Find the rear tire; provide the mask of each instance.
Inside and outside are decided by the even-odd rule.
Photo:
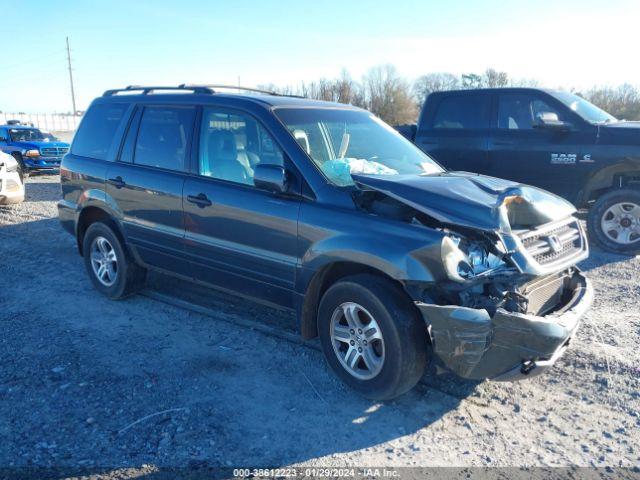
[[[342,279],[328,289],[321,299],[318,315],[319,336],[327,362],[342,381],[365,397],[376,400],[387,400],[397,397],[414,387],[424,373],[427,361],[427,333],[425,325],[414,306],[404,292],[391,281],[370,274],[360,274]]]
[[[83,251],[85,266],[95,288],[107,297],[115,300],[125,298],[139,291],[144,285],[146,277],[146,270],[135,263],[112,228],[105,223],[97,222],[90,225],[86,231],[83,240]]]
[[[603,249],[615,253],[635,255],[640,252],[640,190],[626,188],[611,191],[599,197],[589,212],[587,221],[589,237]]]

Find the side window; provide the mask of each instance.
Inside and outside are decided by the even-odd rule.
[[[268,164],[284,165],[284,156],[282,151],[271,136],[257,120],[247,114],[230,112],[225,110],[214,108],[204,108],[200,132],[199,155],[199,171],[201,175],[253,186],[254,169],[259,163]]]
[[[185,161],[187,148],[191,134],[195,113],[195,107],[170,107],[152,106],[144,109],[140,123],[134,154],[134,163],[138,164],[179,171],[185,171]]]
[[[433,123],[433,129],[482,129],[489,128],[489,96],[483,95],[458,95],[443,98],[437,108]]]
[[[517,130],[528,129],[533,129],[535,120],[539,114],[544,112],[555,113],[561,121],[562,120],[560,112],[543,100],[527,95],[500,95],[498,102],[498,129],[505,129]]]
[[[78,130],[74,138],[71,152],[75,155],[83,156],[102,160],[106,160],[116,132],[122,121],[128,106],[127,104],[118,104],[107,103],[93,105],[86,113]]]

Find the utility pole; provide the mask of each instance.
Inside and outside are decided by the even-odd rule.
[[[69,39],[70,38],[66,37],[66,45],[67,51],[68,67],[70,84],[72,103],[73,108],[72,112],[75,117],[77,111],[76,106],[74,86],[72,70],[71,64],[71,60],[69,43]]]

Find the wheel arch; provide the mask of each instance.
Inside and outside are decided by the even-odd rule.
[[[584,188],[580,193],[579,198],[578,207],[585,206],[591,201],[597,200],[600,196],[609,191],[625,187],[636,188],[640,188],[640,160],[636,160],[626,159],[615,164],[602,168],[594,173],[590,178]]]
[[[124,241],[124,236],[119,224],[113,215],[105,209],[94,205],[90,205],[85,207],[80,211],[76,225],[76,239],[78,248],[80,255],[83,255],[83,242],[85,234],[90,225],[96,222],[102,222],[108,224],[112,229],[123,245],[126,245]]]
[[[389,281],[398,286],[400,290],[406,294],[403,283],[383,271],[368,265],[356,262],[344,260],[338,260],[325,265],[314,274],[309,282],[304,294],[302,301],[298,304],[298,316],[300,324],[300,332],[303,339],[308,340],[316,337],[318,320],[317,316],[319,303],[322,297],[329,287],[344,278],[359,274],[369,274]],[[410,298],[407,293],[407,298]]]

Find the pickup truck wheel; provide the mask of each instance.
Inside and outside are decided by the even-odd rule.
[[[83,251],[86,269],[96,289],[106,296],[112,299],[122,299],[138,291],[143,286],[146,275],[146,270],[135,263],[124,249],[118,237],[106,223],[97,222],[90,225],[85,233],[83,241]]]
[[[378,400],[389,400],[411,389],[423,375],[427,361],[427,335],[424,323],[411,302],[400,288],[391,282],[373,275],[363,274],[345,278],[329,288],[320,301],[318,316],[319,336],[327,362],[341,380],[367,398]]]
[[[587,223],[590,238],[604,249],[612,252],[626,254],[635,254],[640,252],[640,191],[632,189],[619,189],[603,194],[590,209]]]

